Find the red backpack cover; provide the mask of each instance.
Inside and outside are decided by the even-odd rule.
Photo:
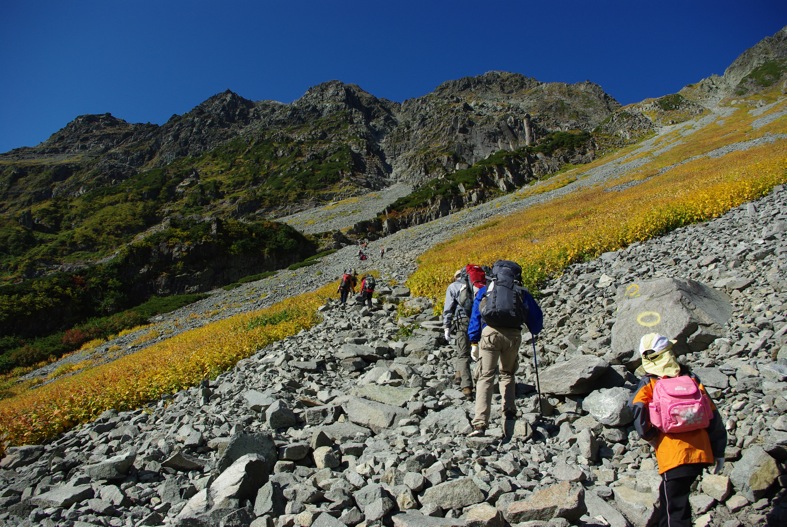
[[[486,285],[486,275],[482,267],[475,265],[471,264],[467,264],[465,269],[470,281],[471,285],[475,286],[480,288]]]

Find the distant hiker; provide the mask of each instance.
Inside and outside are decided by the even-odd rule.
[[[340,295],[340,304],[345,305],[349,294],[352,290],[354,293],[354,288],[353,283],[354,279],[350,270],[345,270],[341,278],[337,291]]]
[[[543,315],[540,307],[529,292],[522,285],[521,267],[513,261],[499,260],[493,266],[486,286],[479,289],[474,300],[468,330],[468,337],[471,344],[471,357],[475,360],[480,360],[480,366],[475,404],[475,415],[472,421],[473,429],[470,436],[484,436],[489,424],[495,374],[499,372],[499,387],[503,398],[501,408],[504,436],[508,428],[505,422],[516,418],[515,395],[515,376],[519,363],[519,349],[522,339],[522,325],[525,324],[534,338],[543,329]]]
[[[473,381],[470,370],[470,345],[467,334],[468,324],[476,291],[486,285],[484,273],[479,266],[469,264],[464,268],[457,270],[454,274],[454,280],[446,290],[443,313],[443,323],[445,340],[449,342],[451,334],[455,334],[456,357],[454,361],[455,373],[454,380],[460,384],[463,393],[467,398],[471,398],[473,393]]]
[[[351,291],[353,295],[356,293],[356,288],[358,284],[358,277],[357,272],[355,268],[354,268],[350,270],[351,280]]]
[[[385,253],[385,247],[381,247],[380,252],[380,258],[383,258]]]
[[[366,302],[369,309],[373,308],[372,307],[372,297],[375,289],[376,283],[375,278],[371,275],[365,275],[361,283],[361,297],[362,303]]]
[[[639,435],[654,447],[661,481],[659,488],[659,500],[656,511],[660,526],[682,527],[692,525],[689,495],[693,483],[705,467],[714,465],[714,473],[720,473],[724,465],[724,455],[727,439],[727,433],[718,411],[698,378],[685,367],[678,364],[672,349],[674,342],[662,335],[651,333],[641,337],[639,349],[642,360],[642,368],[645,372],[629,404],[633,411],[635,428]],[[712,414],[707,427],[674,432],[666,432],[656,427],[651,416],[656,399],[662,391],[656,387],[667,380],[685,377],[692,380],[688,388],[697,387],[700,394],[708,400]],[[679,408],[686,408],[686,403],[670,406],[669,415],[659,415],[662,429],[668,427],[667,420],[676,417],[677,427],[690,425],[692,421],[700,421],[696,414],[704,410],[688,412]]]

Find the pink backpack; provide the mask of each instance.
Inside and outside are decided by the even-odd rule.
[[[651,424],[666,433],[675,433],[686,432],[708,427],[712,414],[710,399],[699,387],[692,377],[688,375],[682,375],[677,377],[663,377],[656,382],[653,392],[653,398],[649,406],[649,413]]]

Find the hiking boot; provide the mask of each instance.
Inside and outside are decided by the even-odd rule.
[[[468,434],[468,437],[481,437],[485,436],[485,429],[484,427],[480,427],[478,428],[474,428],[474,430]]]
[[[454,384],[460,384],[461,382],[461,373],[459,372],[455,372],[454,377]]]
[[[465,398],[470,399],[474,398],[473,397],[473,392],[472,388],[468,387],[462,388],[462,392]]]

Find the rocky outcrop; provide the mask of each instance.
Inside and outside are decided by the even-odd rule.
[[[588,82],[569,85],[561,83],[543,83],[521,75],[502,72],[491,72],[481,76],[446,82],[429,95],[402,103],[399,120],[401,124],[382,142],[395,172],[407,182],[418,185],[430,179],[468,167],[501,150],[513,151],[536,143],[550,132],[578,130],[590,132],[621,106],[596,85]]]
[[[745,51],[727,68],[722,76],[713,75],[694,84],[684,88],[678,93],[706,105],[712,105],[725,98],[738,97],[757,92],[783,80],[785,71],[787,71],[787,26],[771,37],[767,37],[751,48]],[[760,70],[763,66],[767,66],[767,71]]]

